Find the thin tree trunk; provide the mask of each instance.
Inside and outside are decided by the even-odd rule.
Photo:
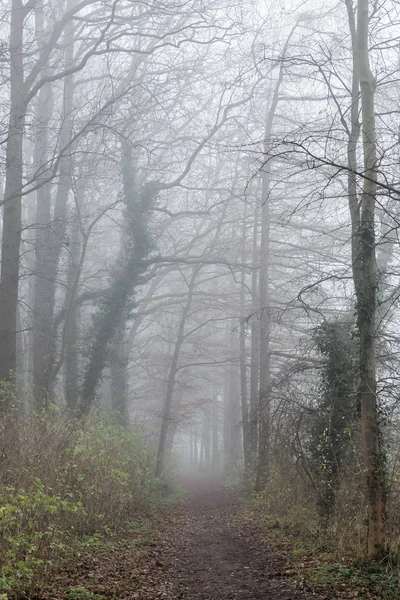
[[[92,320],[95,325],[88,364],[83,378],[82,395],[79,410],[81,417],[87,416],[95,402],[97,389],[101,381],[103,372],[109,353],[110,345],[117,331],[125,324],[128,317],[128,305],[134,294],[140,276],[147,267],[146,259],[152,247],[152,243],[149,233],[147,219],[149,211],[159,190],[158,185],[152,182],[145,183],[139,190],[136,181],[136,176],[132,161],[132,149],[126,142],[122,140],[121,166],[123,185],[123,193],[126,207],[125,211],[126,233],[124,244],[124,252],[120,253],[121,259],[117,265],[108,293],[102,298],[102,307],[93,315]]]
[[[99,217],[97,217],[85,233],[81,246],[79,260],[76,267],[73,280],[66,299],[66,303],[64,324],[61,337],[59,354],[57,358],[53,356],[52,367],[48,377],[48,387],[46,395],[46,401],[50,403],[54,401],[56,383],[58,374],[64,362],[68,346],[68,339],[70,323],[75,314],[76,308],[75,301],[84,263],[86,257],[87,247],[90,235],[90,231],[97,221]]]
[[[47,405],[47,387],[42,385],[47,383],[49,358],[48,353],[49,349],[48,342],[52,327],[50,316],[53,310],[51,295],[48,293],[50,264],[52,260],[52,251],[49,246],[49,239],[51,224],[51,184],[42,182],[47,173],[39,173],[48,160],[49,128],[49,121],[52,114],[53,102],[51,86],[47,84],[41,88],[38,97],[36,120],[37,133],[34,154],[34,168],[38,174],[37,179],[40,186],[36,193],[36,219],[35,226],[36,230],[35,247],[35,283],[33,325],[33,355],[34,395],[36,408],[39,409]]]
[[[217,399],[214,399],[212,405],[211,421],[212,431],[212,468],[213,472],[218,472],[219,468],[219,434],[218,436],[219,429],[218,427],[219,423],[219,419]]]
[[[139,310],[128,333],[123,335],[117,334],[111,349],[110,363],[111,381],[111,401],[113,410],[116,412],[120,424],[126,428],[129,424],[129,402],[128,393],[129,385],[128,368],[130,352],[138,330],[143,319],[142,313],[145,312],[158,286],[169,270],[165,270],[153,279],[149,288],[145,296],[141,302]]]
[[[189,443],[189,459],[190,467],[193,468],[194,466],[194,437],[192,432],[190,432]]]
[[[271,163],[267,162],[262,181],[261,231],[259,301],[260,299],[260,375],[259,398],[259,435],[258,458],[256,488],[259,492],[264,487],[267,481],[269,472],[269,456],[271,427],[270,418],[270,351],[269,347],[270,337],[269,308],[269,248],[270,226],[269,212],[270,196],[270,185]],[[271,130],[268,119],[265,133],[266,139],[270,140]]]
[[[65,396],[67,406],[70,412],[74,413],[76,410],[78,405],[80,388],[79,383],[79,377],[80,371],[79,367],[78,336],[79,312],[76,306],[73,306],[71,310],[71,315],[67,330],[67,344],[65,356]]]
[[[181,348],[184,341],[184,333],[186,321],[189,315],[192,303],[196,278],[201,267],[197,266],[193,270],[188,286],[188,297],[182,313],[178,328],[178,331],[173,354],[169,371],[165,401],[163,411],[156,463],[156,476],[160,476],[163,470],[168,430],[171,419],[175,381],[179,360]]]
[[[67,328],[67,334],[65,358],[65,396],[68,409],[73,413],[77,410],[80,390],[79,383],[79,367],[78,334],[79,310],[74,302],[71,307]],[[67,279],[67,287],[70,292],[74,289],[75,281],[79,278],[78,269],[80,253],[80,239],[78,226],[74,223],[71,235],[70,252]]]
[[[259,270],[255,267],[260,264],[258,244],[259,212],[258,202],[255,207],[253,236],[252,263],[251,287],[252,297],[251,338],[250,389],[249,424],[249,452],[251,464],[251,471],[254,472],[258,450],[258,417],[259,395],[259,384],[260,334],[259,321],[260,317],[259,310],[260,304],[258,283],[259,285]]]
[[[241,439],[242,429],[240,425],[241,421],[240,394],[240,377],[239,364],[232,362],[230,366],[228,395],[229,403],[230,437],[229,435],[230,446],[229,451],[231,470],[232,474],[236,473],[239,465],[243,443]],[[237,323],[232,319],[231,325],[232,329],[231,344],[235,351],[235,355],[239,357],[239,343],[238,334],[234,327]]]
[[[231,454],[230,456],[231,448],[231,419],[230,414],[231,410],[230,387],[230,381],[231,369],[229,364],[224,370],[223,393],[223,470],[225,474],[229,474],[231,470]],[[227,321],[225,331],[225,347],[230,349],[231,341],[231,335],[229,321]]]
[[[38,210],[37,219],[39,228],[38,255],[35,294],[34,337],[34,358],[33,367],[34,395],[37,408],[46,407],[49,401],[48,394],[50,377],[53,370],[56,353],[56,337],[54,329],[54,308],[60,257],[66,238],[67,204],[71,186],[72,161],[70,153],[60,159],[59,179],[56,193],[54,213],[51,218],[50,195],[50,184],[38,190]],[[64,78],[62,119],[59,143],[60,151],[69,145],[72,134],[73,75]],[[65,57],[65,65],[72,64],[74,50],[73,39],[73,21],[67,24],[64,36],[64,42],[66,46]],[[42,93],[41,89],[39,100]]]
[[[199,464],[198,451],[198,444],[197,435],[195,432],[193,435],[193,450],[194,468],[197,469],[198,469]]]
[[[272,95],[271,102],[266,115],[264,135],[264,165],[262,173],[261,208],[261,228],[259,296],[260,302],[260,377],[259,400],[259,435],[258,458],[256,481],[256,487],[258,491],[262,490],[267,482],[269,474],[269,462],[271,429],[270,388],[270,355],[269,274],[270,250],[269,246],[270,234],[270,199],[271,169],[272,165],[270,153],[274,119],[279,100],[279,95],[284,73],[284,60],[289,43],[297,25],[295,25],[289,34],[285,44],[278,77]]]
[[[176,420],[172,420],[169,427],[168,431],[166,447],[166,451],[169,455],[172,453],[175,441],[175,439],[178,429],[178,423]]]
[[[346,0],[352,44],[353,58],[352,91],[351,98],[351,124],[348,133],[347,154],[349,170],[348,175],[348,188],[349,208],[351,217],[352,235],[351,251],[352,253],[352,268],[354,284],[356,289],[360,286],[362,279],[361,265],[360,232],[360,221],[361,215],[358,195],[357,166],[357,147],[361,130],[361,126],[359,120],[359,79],[358,68],[356,63],[357,47],[357,32],[352,0]]]
[[[240,380],[241,402],[243,442],[244,468],[245,478],[247,479],[250,473],[251,465],[251,451],[249,439],[249,413],[247,383],[247,373],[246,362],[247,358],[246,345],[246,321],[245,294],[246,274],[243,267],[241,271],[240,290],[240,325],[239,342],[240,364]],[[246,261],[246,238],[247,216],[247,204],[245,204],[243,222],[242,245],[241,259],[243,266]]]
[[[204,439],[202,434],[201,433],[200,440],[200,446],[199,465],[199,470],[201,471],[205,470],[203,469],[204,463]]]
[[[202,443],[204,450],[204,468],[207,472],[211,470],[211,408],[209,405],[205,405],[203,413],[203,424],[202,439]]]

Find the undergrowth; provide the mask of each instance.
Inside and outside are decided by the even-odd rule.
[[[385,565],[373,564],[366,562],[356,562],[353,564],[345,565],[338,563],[329,563],[311,567],[306,572],[306,580],[313,586],[318,586],[329,587],[334,589],[341,588],[345,591],[350,591],[354,595],[355,591],[359,600],[373,597],[384,600],[393,600],[398,598],[398,580],[393,570],[389,567]]]
[[[98,415],[82,425],[56,413],[37,418],[16,416],[5,419],[0,427],[0,598],[23,596],[28,597],[37,594],[43,582],[71,552],[78,556],[81,548],[100,545],[113,536],[123,523],[141,535],[141,527],[147,527],[145,518],[141,521],[141,515],[149,515],[160,494],[160,482],[153,477],[154,451],[140,431],[128,431]]]
[[[348,520],[348,527],[345,536],[339,524],[334,521],[329,525],[320,521],[317,508],[310,498],[300,492],[297,486],[292,494],[282,486],[276,491],[273,477],[265,491],[252,497],[252,505],[256,512],[256,518],[261,522],[266,542],[271,545],[283,556],[287,558],[288,569],[286,574],[295,580],[299,586],[307,589],[320,590],[327,597],[338,600],[344,599],[371,600],[399,600],[399,583],[396,561],[371,562],[364,558],[360,548],[360,541],[357,537],[357,530],[352,522]],[[354,537],[354,545],[350,543],[352,533]]]

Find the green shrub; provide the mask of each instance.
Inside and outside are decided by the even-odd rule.
[[[113,424],[108,424],[102,419],[93,423],[79,435],[73,448],[69,450],[69,461],[64,465],[60,475],[59,487],[64,487],[66,493],[71,493],[85,506],[86,516],[81,526],[83,533],[91,533],[106,523],[109,527],[116,525],[126,518],[146,509],[151,505],[156,485],[156,481],[153,475],[154,467],[154,457],[153,450],[144,444],[142,437],[137,433],[128,431]]]
[[[124,522],[147,512],[154,502],[157,494],[157,482],[153,476],[154,462],[154,451],[140,431],[130,432],[98,415],[82,425],[54,412],[40,418],[11,418],[0,425],[0,447],[2,451],[2,461],[0,465],[0,593],[34,593],[44,573],[56,567],[60,560],[78,544],[88,544],[88,538],[97,540],[115,530]]]
[[[86,513],[81,502],[72,500],[72,497],[62,498],[45,489],[39,481],[35,481],[33,489],[28,491],[18,490],[12,487],[4,488],[0,494],[0,542],[1,566],[0,591],[7,591],[27,582],[32,583],[36,568],[51,561],[51,557],[65,549],[66,536],[70,533],[68,526],[78,517]]]

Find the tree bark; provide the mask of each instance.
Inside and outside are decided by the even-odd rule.
[[[284,59],[292,36],[297,26],[296,24],[289,34],[284,47],[278,77],[273,90],[270,104],[266,115],[264,135],[264,164],[262,172],[261,211],[260,275],[259,291],[260,307],[260,377],[259,400],[259,438],[257,470],[255,487],[257,491],[262,490],[268,481],[271,428],[270,389],[270,322],[269,307],[270,299],[269,295],[270,229],[270,197],[271,169],[272,165],[270,153],[274,119],[279,101],[279,94],[284,74]]]
[[[71,306],[67,325],[66,340],[65,363],[65,396],[68,409],[73,415],[76,411],[78,406],[80,388],[79,383],[79,360],[78,341],[79,309],[75,302]],[[74,224],[71,234],[70,252],[67,276],[67,287],[70,294],[73,292],[76,282],[80,275],[78,272],[79,267],[80,247],[80,238],[77,224]]]
[[[56,352],[56,332],[54,326],[54,308],[60,257],[66,239],[67,205],[71,185],[72,159],[70,149],[67,155],[62,157],[60,161],[59,179],[57,187],[53,216],[51,215],[50,196],[40,187],[38,191],[38,207],[37,220],[40,230],[38,243],[40,255],[37,265],[35,296],[34,336],[34,351],[33,374],[35,403],[38,409],[46,407],[49,401],[48,393],[51,374],[54,367]],[[62,120],[60,131],[59,150],[67,147],[71,140],[72,128],[73,75],[64,78]],[[66,45],[65,60],[66,66],[73,62],[73,23],[69,22],[66,27],[63,41]],[[50,183],[44,189],[50,190]]]
[[[204,450],[204,471],[211,471],[211,408],[208,404],[204,406],[203,415],[202,443]]]
[[[132,162],[132,156],[131,147],[123,140],[121,158],[121,168],[123,183],[123,194],[126,207],[125,212],[126,234],[119,260],[115,267],[115,273],[107,293],[102,299],[101,306],[92,318],[93,332],[88,364],[83,378],[82,395],[79,407],[80,416],[84,417],[88,415],[95,401],[98,387],[101,381],[104,367],[109,356],[110,344],[119,328],[125,325],[129,312],[129,304],[133,297],[140,276],[147,267],[146,259],[152,247],[147,221],[148,213],[159,190],[158,184],[151,182],[146,183],[139,189],[136,183],[135,171]]]
[[[191,468],[195,467],[194,466],[194,437],[192,432],[190,432],[189,439],[189,463]]]
[[[193,436],[193,467],[197,470],[199,465],[198,450],[198,444],[197,433],[194,433]]]
[[[9,380],[15,378],[16,366],[16,341],[19,269],[21,232],[21,217],[23,165],[23,138],[27,106],[27,92],[24,80],[23,55],[23,34],[26,11],[21,0],[13,0],[11,8],[10,37],[10,72],[11,102],[6,151],[6,175],[4,201],[0,291],[0,380]],[[2,399],[3,408],[7,408],[8,398]]]
[[[52,259],[52,250],[49,246],[49,234],[51,226],[51,185],[42,181],[47,174],[39,172],[46,163],[48,158],[49,130],[49,121],[52,115],[53,103],[51,86],[47,84],[40,89],[37,101],[36,125],[37,129],[36,142],[34,153],[34,170],[39,173],[37,180],[40,186],[36,193],[36,219],[35,226],[36,230],[35,247],[35,283],[33,321],[33,355],[34,395],[36,408],[40,409],[47,405],[47,386],[43,386],[43,381],[47,382],[49,355],[48,339],[51,333],[52,325],[50,316],[53,310],[52,298],[48,292],[49,284],[50,266]]]
[[[250,394],[249,417],[249,452],[251,464],[251,470],[253,475],[258,451],[258,418],[259,396],[259,375],[260,353],[260,334],[259,321],[260,317],[259,310],[260,306],[259,293],[259,270],[257,266],[260,262],[258,245],[259,215],[258,202],[255,207],[254,220],[252,258],[251,290],[252,300],[251,333],[251,351],[250,374]]]
[[[191,309],[196,279],[201,267],[199,264],[193,270],[188,286],[188,296],[180,320],[169,372],[167,384],[166,395],[163,409],[161,427],[157,454],[155,474],[159,477],[163,471],[168,430],[171,420],[175,382],[178,366],[181,348],[184,341],[184,337],[185,325]]]
[[[224,383],[223,400],[224,422],[223,427],[224,459],[223,463],[224,471],[227,475],[233,475],[237,470],[240,458],[241,443],[240,436],[241,432],[240,399],[240,377],[239,366],[233,359],[225,370]],[[226,347],[233,349],[233,358],[239,359],[239,340],[235,328],[238,322],[233,318],[227,321],[226,332]]]
[[[217,399],[214,399],[212,405],[211,421],[212,429],[212,469],[215,473],[219,471],[219,415]]]
[[[244,469],[245,479],[249,478],[251,467],[251,451],[249,439],[249,410],[248,401],[247,378],[247,369],[246,364],[247,360],[246,341],[246,320],[245,295],[246,275],[245,270],[243,267],[241,271],[240,288],[240,324],[239,341],[240,363],[240,382],[243,443]],[[242,245],[241,259],[243,266],[246,262],[246,239],[247,217],[247,203],[245,203],[243,222]]]
[[[270,227],[269,211],[270,197],[270,182],[271,166],[269,161],[263,173],[262,182],[261,231],[259,296],[260,304],[260,373],[259,396],[259,434],[258,457],[256,487],[257,491],[261,491],[267,482],[269,471],[269,456],[271,427],[270,418],[270,351],[269,346],[270,334],[269,311],[269,249]],[[271,128],[266,127],[266,139],[270,140]]]
[[[370,68],[369,55],[369,0],[358,0],[357,39],[357,53],[356,60],[358,65],[361,94],[363,152],[364,170],[363,187],[361,197],[361,217],[359,234],[361,259],[361,281],[356,287],[358,324],[360,336],[360,392],[363,450],[369,502],[368,537],[368,555],[377,556],[383,551],[384,542],[384,461],[381,449],[381,438],[376,393],[376,312],[377,278],[375,239],[375,211],[377,187],[377,171],[378,165],[376,143],[375,110],[375,91],[376,83]]]

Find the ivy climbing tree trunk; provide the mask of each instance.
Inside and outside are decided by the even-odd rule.
[[[124,328],[118,329],[111,346],[110,357],[111,398],[111,405],[119,424],[124,427],[128,427],[129,418],[128,411],[128,375],[127,371],[128,359],[128,354],[126,350],[126,346],[127,342]]]
[[[115,268],[115,273],[107,294],[102,299],[98,310],[93,317],[93,331],[88,364],[84,375],[81,400],[79,406],[79,412],[81,416],[87,416],[94,403],[96,394],[109,353],[110,345],[117,331],[127,320],[130,310],[136,286],[140,276],[147,268],[146,258],[153,247],[148,232],[147,221],[150,209],[158,191],[158,186],[152,183],[144,184],[140,189],[136,182],[130,146],[122,141],[121,165],[124,203],[125,202],[126,231],[125,252],[121,254],[119,262]]]
[[[361,206],[359,232],[360,269],[361,273],[360,282],[356,282],[357,314],[360,339],[360,395],[363,451],[369,503],[368,532],[368,555],[373,556],[381,554],[384,544],[384,469],[376,391],[376,313],[377,281],[375,227],[375,212],[377,189],[377,174],[378,164],[376,140],[375,111],[375,91],[376,83],[370,67],[369,52],[369,0],[358,0],[357,27],[357,44],[355,62],[359,77],[361,96],[363,163],[363,187],[361,195]]]
[[[375,117],[375,93],[376,83],[370,67],[369,50],[369,0],[358,0],[356,20],[352,0],[346,0],[346,5],[352,42],[353,60],[353,72],[351,106],[351,124],[347,132],[348,136],[347,154],[349,171],[348,176],[348,186],[349,208],[352,226],[352,271],[357,303],[356,308],[360,347],[359,356],[359,393],[361,412],[362,443],[368,498],[368,527],[367,550],[371,557],[381,554],[384,544],[384,484],[385,474],[384,459],[381,447],[381,436],[376,391],[376,321],[378,282],[377,274],[375,233],[378,159]],[[362,134],[363,165],[361,170],[363,174],[361,187],[358,182],[357,147],[361,132]],[[359,120],[360,98],[361,100],[361,124]],[[360,195],[357,190],[362,187]]]

